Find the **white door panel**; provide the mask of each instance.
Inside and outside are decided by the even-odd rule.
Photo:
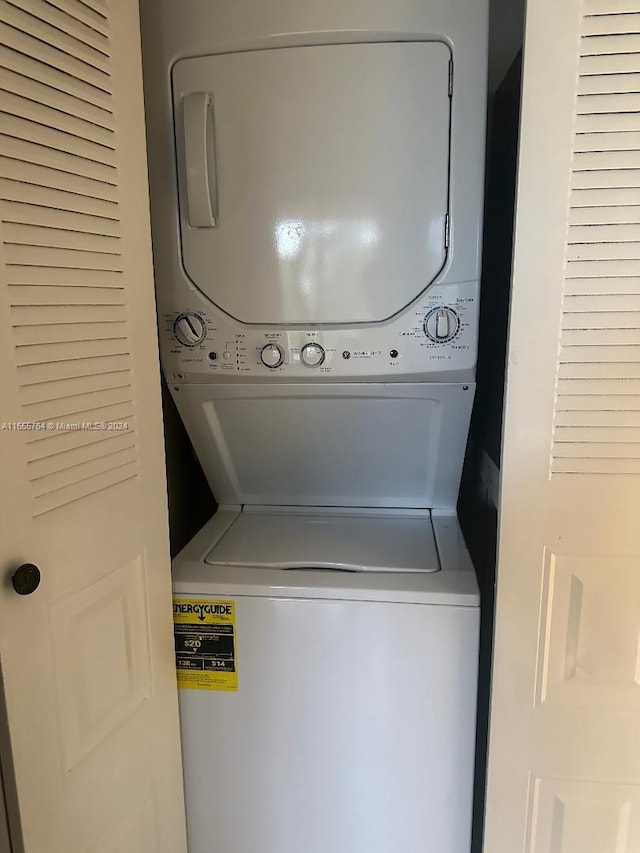
[[[3,768],[13,768],[7,779],[15,851],[34,853],[173,853],[186,850],[170,605],[170,581],[160,403],[148,215],[137,5],[90,0],[14,0],[0,3],[3,48],[0,72],[0,317],[3,333],[0,338],[1,564],[4,579],[0,617],[0,654],[8,730],[3,741]],[[40,567],[41,583],[30,595],[18,595],[10,580],[16,568],[27,561]]]
[[[202,292],[232,317],[247,323],[334,323],[378,321],[390,317],[418,296],[436,276],[445,261],[445,221],[448,203],[449,115],[449,47],[439,42],[328,45],[252,51],[181,60],[172,72],[180,182],[182,255],[186,272]]]
[[[639,465],[640,352],[637,345],[640,220],[635,175],[639,144],[640,95],[631,78],[640,68],[637,39],[639,8],[631,2],[530,0],[528,9],[513,288],[503,456],[495,644],[485,853],[630,853],[640,848],[640,592]]]

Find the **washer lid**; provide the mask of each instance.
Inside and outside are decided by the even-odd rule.
[[[415,299],[436,277],[446,260],[450,120],[449,67],[451,52],[444,43],[427,41],[322,45],[249,51],[179,60],[172,71],[179,184],[183,268],[197,287],[222,310],[241,322],[259,324],[333,324],[374,322],[388,319]]]
[[[320,509],[303,511],[260,509],[244,509],[204,559],[209,565],[256,567],[283,569],[329,569],[360,572],[438,572],[440,568],[430,513],[410,515],[383,511],[341,511]]]

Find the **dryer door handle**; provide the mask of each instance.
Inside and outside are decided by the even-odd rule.
[[[182,98],[187,215],[189,223],[192,227],[212,227],[217,225],[216,207],[217,197],[214,138],[213,103],[211,95],[206,92],[193,92]]]

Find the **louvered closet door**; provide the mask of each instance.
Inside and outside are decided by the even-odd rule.
[[[640,3],[628,0],[528,0],[520,165],[502,479],[497,608],[485,853],[636,853],[640,850]]]
[[[158,364],[150,246],[137,4],[129,0],[0,0],[0,505],[0,566],[4,579],[0,595],[0,658],[8,727],[1,751],[16,853],[179,853],[185,849],[181,770],[172,641],[170,582]],[[22,563],[36,563],[42,575],[39,587],[29,595],[18,595],[9,579]]]

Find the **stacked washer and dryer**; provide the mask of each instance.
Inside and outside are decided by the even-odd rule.
[[[143,0],[143,39],[161,360],[168,384],[220,509],[174,562],[176,640],[190,853],[467,853],[470,849],[480,597],[455,510],[473,398],[477,340],[483,178],[488,11],[486,0],[225,0]]]

